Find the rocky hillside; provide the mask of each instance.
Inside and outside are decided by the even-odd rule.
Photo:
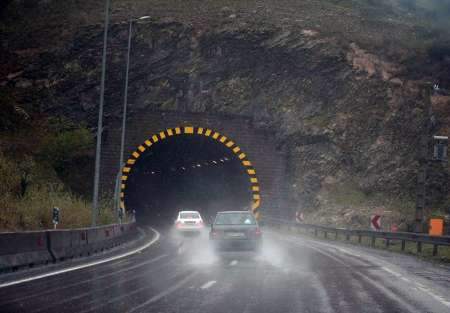
[[[331,223],[364,223],[364,217],[378,207],[409,216],[414,207],[419,141],[432,115],[435,120],[434,133],[448,136],[450,121],[450,1],[354,0],[325,0],[175,1],[114,0],[112,4],[112,23],[109,36],[106,117],[120,116],[127,35],[127,18],[149,15],[151,19],[139,21],[134,28],[129,94],[132,111],[157,108],[167,110],[220,112],[254,117],[255,128],[272,129],[289,162],[289,180],[294,196],[290,201],[293,206],[307,210],[311,217],[323,216],[323,209],[332,212]],[[0,90],[26,110],[48,115],[63,115],[75,121],[86,121],[94,128],[97,112],[103,27],[103,1],[42,1],[11,0],[1,5]],[[432,209],[446,209],[445,197],[440,196],[431,204]],[[434,92],[432,86],[437,83],[441,89]]]

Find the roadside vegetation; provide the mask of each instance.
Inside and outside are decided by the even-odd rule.
[[[0,118],[0,176],[2,180],[0,187],[0,231],[29,230],[53,228],[51,211],[54,206],[61,208],[61,221],[57,228],[67,228],[84,227],[90,225],[90,196],[92,165],[92,152],[94,139],[90,130],[84,125],[76,124],[63,118],[55,118],[42,115],[29,108],[16,103],[13,98],[3,91],[0,100],[3,113]],[[113,204],[102,201],[98,223],[105,224],[114,222],[114,216],[111,210]]]

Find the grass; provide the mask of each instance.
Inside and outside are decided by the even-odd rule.
[[[91,223],[91,203],[82,198],[64,190],[63,185],[56,183],[44,185],[38,185],[29,189],[24,197],[18,198],[11,195],[4,195],[0,197],[0,205],[1,209],[0,220],[0,231],[34,230],[48,229],[53,227],[52,218],[52,210],[55,206],[60,208],[60,222],[57,228],[73,228],[88,227]],[[112,204],[105,201],[100,204],[98,223],[100,225],[110,224],[115,222],[115,215],[112,209]]]
[[[383,215],[382,224],[389,229],[391,224],[402,224],[405,226],[410,223],[415,211],[415,201],[409,197],[381,192],[376,192],[368,193],[363,191],[355,181],[341,181],[324,183],[318,195],[318,207],[304,213],[308,223],[323,225],[335,225],[339,227],[362,228],[368,228],[370,216],[375,213],[379,213]]]

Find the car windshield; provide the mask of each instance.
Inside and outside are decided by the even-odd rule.
[[[242,213],[221,213],[217,214],[214,224],[219,225],[255,225],[256,221],[254,217],[251,213],[244,212]]]
[[[180,213],[180,218],[183,219],[199,219],[200,217],[199,213],[193,212],[182,212],[184,213]]]

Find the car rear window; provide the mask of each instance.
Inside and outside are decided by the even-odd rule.
[[[242,213],[221,213],[217,214],[215,221],[216,226],[217,225],[255,225],[256,221],[254,217],[251,213],[244,212]]]
[[[198,213],[194,212],[186,212],[184,213],[180,213],[180,218],[183,219],[199,219],[200,217],[200,215]]]

